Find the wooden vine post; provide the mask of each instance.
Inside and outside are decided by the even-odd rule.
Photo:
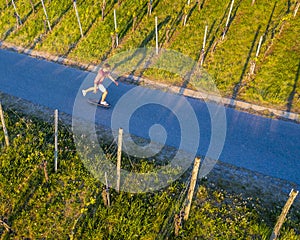
[[[36,12],[35,9],[34,4],[32,0],[30,0],[31,7],[34,14]],[[7,2],[7,1],[6,0],[6,2]]]
[[[149,0],[148,2],[148,6],[147,13],[148,16],[152,14],[152,6],[153,0]]]
[[[186,26],[188,14],[189,8],[189,4],[190,3],[186,4],[183,11],[184,11],[183,20],[183,26]]]
[[[121,164],[122,150],[123,134],[123,130],[121,127],[119,130],[118,138],[118,142],[117,159],[117,189],[116,189],[118,193],[120,190],[120,180]]]
[[[85,36],[83,34],[83,33],[81,24],[77,8],[76,4],[76,0],[73,0],[73,4],[75,11],[75,12],[77,19],[80,31],[81,37]]]
[[[49,179],[48,177],[47,166],[47,161],[44,161],[43,166],[44,173],[45,177],[47,183]]]
[[[19,20],[19,19],[16,13],[14,13],[14,17],[16,18],[16,25],[17,29],[18,29],[20,25]]]
[[[188,16],[190,5],[190,0],[188,0],[188,1],[184,8],[183,24],[183,26],[186,26]]]
[[[202,7],[203,8],[205,1],[206,0],[200,0],[202,1],[198,0],[196,1],[198,6],[198,11],[201,11]],[[202,2],[202,3],[201,4],[201,2]]]
[[[255,0],[252,0],[252,5],[251,3],[252,7],[255,3]]]
[[[175,214],[174,219],[174,225],[175,229],[174,230],[175,236],[178,236],[179,234],[180,228],[181,228],[184,215],[184,211],[182,209],[179,214]]]
[[[45,20],[43,21],[44,25],[44,32],[47,33],[47,29],[48,29],[47,25],[47,21]]]
[[[43,9],[45,15],[49,30],[50,32],[52,30],[51,27],[47,12],[44,4],[44,0],[41,0],[42,5]]]
[[[156,43],[156,54],[157,56],[159,51],[158,46],[158,20],[156,15],[155,20],[155,29]]]
[[[225,35],[228,29],[228,25],[230,20],[231,13],[233,8],[234,2],[234,0],[232,0],[230,7],[229,13],[227,19],[225,26],[225,28],[223,32],[222,39],[223,41],[225,37]]]
[[[172,27],[170,24],[167,24],[166,29],[166,36],[165,34],[166,38],[165,36],[166,40],[167,44],[170,40],[170,34]]]
[[[119,44],[118,35],[117,22],[116,9],[114,9],[114,24],[115,32],[116,46],[120,45]]]
[[[57,163],[58,159],[57,161],[58,155],[58,110],[56,109],[54,113],[54,120],[55,130],[55,134],[54,135],[55,137],[54,142],[55,140],[54,146],[55,144],[54,157],[54,168],[56,173],[57,171]]]
[[[258,47],[256,52],[256,56],[257,58],[260,52],[261,45],[263,40],[263,36],[261,36],[259,42]]]
[[[115,35],[112,31],[111,36],[112,43],[111,46],[112,49],[116,48],[115,47]]]
[[[198,156],[196,159],[195,157],[194,165],[192,173],[191,181],[190,182],[190,186],[188,192],[187,200],[187,204],[184,210],[184,220],[186,220],[188,219],[191,206],[192,200],[194,193],[195,188],[197,180],[200,163],[200,159]]]
[[[204,61],[205,51],[206,40],[207,36],[208,27],[206,24],[205,29],[205,31],[203,41],[203,43],[200,56],[200,65],[202,66]]]
[[[108,205],[107,200],[106,187],[103,187],[101,195],[102,195],[102,199],[103,199],[104,206],[107,206]]]
[[[43,160],[40,166],[42,169],[43,169],[46,182],[48,182],[49,178],[48,179],[47,165],[47,161],[45,160]]]
[[[270,240],[276,240],[279,234],[280,229],[282,225],[285,220],[287,214],[290,208],[298,194],[299,191],[294,191],[296,190],[292,189],[289,195],[289,198],[286,203],[281,213],[273,230],[272,234],[270,238]]]
[[[12,0],[12,4],[14,8],[16,17],[17,19],[17,27],[19,23],[21,26],[22,24],[22,23],[20,15],[18,13],[16,6],[14,2],[14,0]]]
[[[9,144],[9,139],[7,129],[5,123],[5,121],[3,111],[1,101],[0,103],[0,117],[3,130],[5,139],[6,146],[9,147],[10,143]]]
[[[250,64],[250,75],[253,75],[255,71],[257,61],[258,55],[259,57],[260,49],[262,44],[263,38],[265,36],[261,36],[259,42],[256,53],[255,58],[255,60],[252,60]]]
[[[105,171],[105,176],[106,190],[105,188],[106,194],[107,206],[110,206],[110,199],[109,192],[109,188],[107,174]]]
[[[3,226],[6,230],[6,231],[10,233],[11,231],[11,227],[4,221],[0,219],[0,225],[4,225]]]
[[[107,1],[103,0],[101,12],[101,16],[102,22],[104,19],[106,5],[106,2]]]
[[[297,2],[294,10],[293,16],[296,17],[298,10],[300,6],[300,2]]]
[[[133,20],[132,27],[132,32],[134,32],[136,27],[137,17],[136,13],[134,12],[132,16]]]

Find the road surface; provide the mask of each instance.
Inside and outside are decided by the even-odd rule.
[[[91,93],[84,98],[81,94],[81,89],[93,85],[93,75],[88,72],[47,61],[33,58],[29,56],[6,50],[0,50],[0,91],[38,104],[70,114],[77,114],[82,110],[82,117],[86,116],[85,111],[95,113],[95,121],[110,128],[123,127],[131,133],[146,138],[152,138],[156,141],[164,142],[168,145],[177,147],[181,146],[181,140],[186,143],[182,146],[188,150],[195,151],[199,154],[217,158],[221,161],[271,176],[287,180],[300,185],[300,125],[290,122],[271,119],[253,115],[230,108],[223,108],[219,110],[219,106],[211,103],[207,104],[202,101],[175,95],[128,84],[120,83],[118,87],[113,84],[108,85],[109,94],[106,100],[112,104],[112,108],[108,109],[95,108],[87,103],[86,98],[98,96]],[[180,131],[184,127],[184,134]],[[200,136],[199,143],[196,136]],[[195,120],[199,123],[196,127]]]

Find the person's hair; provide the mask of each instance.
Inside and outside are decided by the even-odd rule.
[[[106,63],[105,63],[103,67],[106,69],[110,69],[111,68],[110,64]]]

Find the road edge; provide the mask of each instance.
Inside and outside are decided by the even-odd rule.
[[[204,92],[198,91],[193,90],[185,88],[161,83],[157,83],[148,79],[143,78],[134,76],[123,76],[119,80],[132,84],[136,84],[160,89],[164,91],[170,92],[188,97],[215,103],[217,104],[221,104],[227,107],[234,108],[237,110],[259,115],[271,118],[275,118],[292,121],[300,124],[300,114],[276,109],[262,106],[242,101],[229,98],[226,98]],[[0,41],[0,49],[4,49],[13,51],[33,57],[42,59],[76,68],[83,70],[92,72],[96,70],[97,66],[93,64],[85,64],[63,57],[56,56],[51,54],[30,49],[15,45],[4,41]]]
[[[207,182],[210,187],[215,188],[220,188],[225,190],[228,192],[233,192],[237,194],[242,194],[243,198],[252,197],[256,194],[259,195],[260,201],[267,205],[271,204],[282,205],[286,200],[291,189],[299,189],[300,187],[298,184],[282,179],[269,176],[250,170],[232,165],[218,160],[216,164],[210,173],[206,177],[199,179],[200,183],[199,184]],[[0,100],[3,106],[4,111],[9,110],[39,119],[39,120],[47,122],[52,122],[54,114],[54,109],[49,108],[2,92],[0,90]],[[59,112],[59,121],[66,126],[71,128],[72,124],[72,116],[63,112]],[[100,125],[96,128],[101,129],[101,141],[109,143],[111,142],[110,131],[108,128]],[[168,148],[162,157],[164,159],[170,155],[174,154],[174,148]],[[300,207],[300,198],[297,198],[294,204]]]

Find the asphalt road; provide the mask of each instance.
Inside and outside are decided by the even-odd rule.
[[[97,108],[87,103],[87,97],[100,97],[90,92],[85,98],[81,94],[81,89],[92,85],[94,74],[69,67],[5,50],[0,50],[0,91],[54,109],[79,117],[97,122],[113,129],[120,127],[133,134],[172,146],[178,147],[196,154],[205,155],[239,167],[243,167],[254,171],[300,184],[300,125],[290,122],[270,119],[238,111],[234,109],[221,107],[217,105],[156,90],[120,83],[118,87],[106,81],[109,92],[107,99],[113,106],[109,109]]]

